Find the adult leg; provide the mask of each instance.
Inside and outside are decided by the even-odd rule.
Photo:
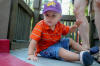
[[[84,13],[85,9],[85,7],[86,7],[88,2],[86,1],[88,0],[75,0],[74,5],[74,14],[75,12],[76,19],[81,19],[82,23],[79,28],[80,35],[82,40],[82,46],[87,49],[91,48],[90,47],[89,42],[89,24],[87,19]]]
[[[100,41],[100,0],[94,0],[95,2],[94,3],[95,15],[95,23],[98,33],[99,39]]]
[[[100,41],[100,0],[94,0],[94,4],[95,16],[95,22],[96,28],[98,32],[99,39]],[[99,50],[98,61],[99,63],[100,61],[100,52]]]

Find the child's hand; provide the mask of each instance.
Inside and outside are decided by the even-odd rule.
[[[77,25],[74,25],[70,27],[70,31],[69,32],[71,33],[76,31],[77,27]]]
[[[78,28],[82,23],[82,21],[78,19],[77,19],[75,23],[75,26],[76,24]]]
[[[38,57],[33,55],[29,55],[27,59],[29,60],[38,61]]]
[[[75,32],[78,27],[79,27],[82,22],[82,21],[78,19],[72,27],[70,27],[70,33]]]

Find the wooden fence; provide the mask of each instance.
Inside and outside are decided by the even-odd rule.
[[[10,20],[9,28],[9,32],[8,36],[9,34],[8,38],[10,39],[11,47],[11,48],[15,48],[14,49],[18,46],[19,48],[20,46],[24,47],[25,43],[24,43],[22,42],[27,42],[26,43],[29,42],[29,37],[31,29],[31,21],[33,17],[34,19],[34,14],[32,10],[27,6],[29,5],[25,5],[27,4],[22,0],[12,0],[11,5]],[[21,42],[22,43],[20,43],[17,42]],[[15,44],[17,43],[18,43],[19,44]],[[13,43],[14,41],[15,43]]]

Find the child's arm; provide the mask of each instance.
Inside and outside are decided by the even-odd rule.
[[[71,26],[69,31],[70,33],[75,32],[78,27],[79,27],[82,22],[83,21],[77,20],[73,26]]]
[[[38,59],[36,55],[35,57],[35,49],[37,42],[36,41],[32,39],[30,42],[28,50],[28,60],[29,60],[37,61]]]

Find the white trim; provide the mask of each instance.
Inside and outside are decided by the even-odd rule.
[[[40,31],[41,33],[42,31],[36,28],[33,29]]]
[[[45,40],[49,40],[56,41],[60,39],[54,39],[56,40],[52,39],[41,38],[41,39]]]
[[[33,33],[31,34],[39,37],[40,37],[40,36]]]
[[[62,35],[60,34],[51,34],[47,33],[43,33],[41,34],[53,35]]]

